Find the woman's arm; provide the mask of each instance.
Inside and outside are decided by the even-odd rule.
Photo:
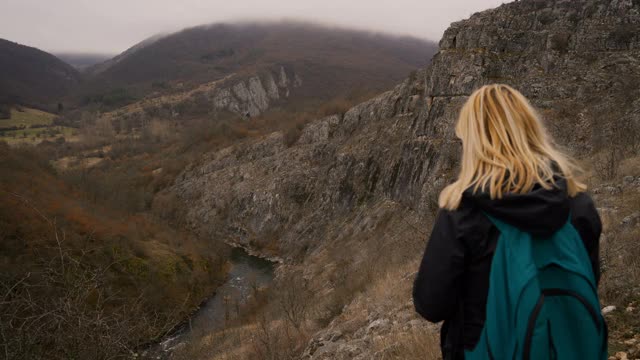
[[[437,215],[436,220],[421,263],[418,273],[414,282],[413,293],[414,304],[416,311],[426,319],[432,322],[438,322],[450,318],[456,310],[459,293],[459,282],[464,271],[464,246],[461,240],[457,235],[451,211],[440,209]]]
[[[580,193],[571,200],[571,222],[580,235],[590,258],[596,282],[598,285],[600,277],[599,250],[599,241],[602,229],[602,225],[601,220],[593,202],[589,195],[585,193]]]

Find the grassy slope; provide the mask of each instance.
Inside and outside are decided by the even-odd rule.
[[[67,140],[72,140],[77,130],[68,127],[58,126],[51,126],[57,115],[40,110],[26,107],[23,107],[19,110],[12,107],[10,119],[0,120],[0,129],[14,127],[24,127],[23,129],[15,130],[8,130],[0,132],[0,139],[8,143],[13,145],[21,143],[27,143],[36,144],[44,140],[53,141],[63,136]],[[44,127],[29,128],[32,126],[42,126]]]
[[[12,107],[11,112],[11,118],[6,120],[0,120],[0,127],[19,126],[23,125],[27,127],[34,125],[50,125],[56,116],[55,114],[50,113],[40,110],[29,108],[23,108],[22,111]]]

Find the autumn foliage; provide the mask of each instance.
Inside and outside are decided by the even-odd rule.
[[[0,297],[0,329],[4,337],[1,351],[11,358],[111,358],[139,348],[143,343],[166,333],[214,289],[224,276],[221,250],[209,248],[187,234],[168,228],[144,213],[125,214],[90,202],[81,190],[72,188],[60,179],[44,155],[33,148],[11,148],[0,142],[0,166],[3,170],[0,179]],[[59,331],[66,332],[71,336],[61,336]]]

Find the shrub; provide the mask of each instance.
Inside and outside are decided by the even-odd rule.
[[[278,306],[285,320],[289,322],[294,328],[300,331],[301,327],[306,321],[309,314],[312,295],[308,288],[307,281],[302,278],[302,274],[288,274],[280,280],[278,286],[273,292],[274,301]]]
[[[621,151],[615,146],[605,150],[596,161],[595,166],[597,173],[601,179],[606,180],[610,180],[616,177],[621,159]]]
[[[546,12],[542,13],[538,16],[538,20],[542,25],[546,25],[550,24],[555,21],[555,16],[550,12]]]
[[[294,125],[290,127],[284,131],[283,141],[286,146],[289,147],[293,146],[298,140],[300,137],[302,133],[303,125],[299,124]]]
[[[628,48],[637,31],[632,25],[626,24],[617,28],[610,34],[609,39],[618,47],[623,47]]]
[[[31,271],[21,278],[12,278],[6,272],[0,279],[0,286],[3,296],[0,302],[0,330],[3,335],[3,349],[7,358],[32,359],[94,358],[98,359],[119,357],[129,352],[129,347],[139,345],[138,341],[155,336],[155,321],[163,322],[171,319],[151,319],[145,312],[145,302],[143,298],[133,302],[111,295],[109,288],[104,286],[107,269],[85,258],[76,256],[67,248],[59,244],[57,256],[41,259],[40,266],[32,267]]]
[[[170,87],[168,83],[165,81],[156,81],[152,82],[152,88],[157,89],[167,89]]]
[[[567,32],[556,33],[551,35],[549,40],[551,49],[556,51],[565,52],[569,49],[569,46],[571,34]]]
[[[103,93],[98,93],[91,95],[85,96],[82,101],[83,105],[98,104],[103,105],[109,108],[112,108],[125,106],[137,100],[138,99],[125,88],[116,88]]]
[[[567,15],[567,20],[573,24],[574,26],[578,24],[581,20],[581,16],[576,11],[572,11],[571,13]]]
[[[3,119],[10,119],[11,117],[10,106],[7,104],[0,104],[0,120]]]

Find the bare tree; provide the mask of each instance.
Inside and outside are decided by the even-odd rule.
[[[26,199],[18,194],[10,193],[30,207],[50,225],[52,239],[43,242],[34,253],[34,259],[28,272],[0,272],[0,353],[7,359],[111,359],[127,357],[141,346],[144,341],[159,337],[177,321],[178,312],[170,315],[148,313],[149,306],[142,292],[137,297],[125,296],[107,285],[111,269],[117,263],[101,264],[91,261],[102,248],[80,249],[68,246],[65,232],[59,228],[55,221],[48,218]]]
[[[285,318],[296,330],[300,331],[302,326],[306,320],[309,313],[311,299],[307,281],[300,276],[293,274],[287,276],[279,281],[279,285],[274,295],[277,303]]]

